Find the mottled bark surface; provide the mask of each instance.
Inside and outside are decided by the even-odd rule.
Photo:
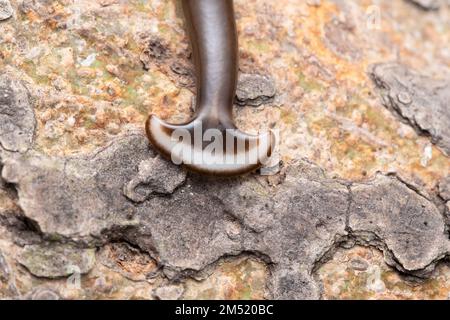
[[[157,155],[142,132],[145,118],[151,111],[172,122],[189,119],[195,86],[189,48],[178,5],[175,1],[114,0],[110,1],[22,1],[0,1],[0,297],[16,299],[124,298],[129,299],[274,298],[278,299],[337,298],[447,298],[450,292],[449,239],[450,59],[448,50],[450,10],[446,1],[380,1],[375,5],[365,1],[235,1],[240,47],[240,72],[235,111],[239,127],[248,132],[274,127],[280,131],[280,167],[269,176],[256,173],[234,179],[221,179],[188,173]]]

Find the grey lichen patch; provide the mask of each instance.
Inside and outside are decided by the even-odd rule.
[[[80,274],[88,273],[94,265],[95,261],[95,249],[82,249],[74,247],[70,245],[58,244],[54,244],[50,245],[35,245],[25,246],[23,250],[18,258],[18,262],[24,266],[34,275],[38,277],[53,278],[63,277],[71,275],[75,273]]]
[[[352,199],[349,211],[349,227],[360,240],[377,245],[377,241],[382,246],[389,263],[394,265],[401,270],[409,272],[419,276],[426,275],[434,268],[435,261],[443,257],[449,252],[450,244],[445,229],[445,223],[442,215],[436,206],[431,202],[399,181],[397,178],[378,175],[370,184],[358,184],[351,187]]]
[[[273,79],[269,77],[256,74],[240,74],[238,81],[236,95],[236,103],[243,106],[246,105],[255,107],[272,102],[274,97],[276,93],[276,89],[275,84]]]
[[[22,155],[14,155],[4,160],[4,167],[2,171],[3,178],[9,182],[17,185],[19,199],[18,203],[27,217],[35,221],[44,233],[81,240],[92,240],[109,236],[104,233],[112,228],[125,228],[135,225],[134,215],[136,208],[123,195],[123,187],[136,173],[137,167],[143,160],[154,156],[143,136],[131,134],[118,140],[86,157],[55,158],[32,152]]]
[[[184,182],[186,178],[186,171],[168,161],[164,160],[159,156],[154,158],[143,160],[139,165],[138,171],[137,175],[128,182],[124,188],[124,194],[130,199],[136,202],[144,202],[150,195],[155,193],[160,194],[170,194],[174,192],[174,190]]]
[[[36,125],[36,121],[33,109],[30,103],[28,91],[20,81],[16,80],[5,74],[0,75],[0,147],[8,151],[19,152],[23,152],[29,149],[33,143]]]
[[[8,19],[12,16],[14,12],[9,0],[0,0],[0,21]]]
[[[158,259],[163,266],[165,274],[169,277],[176,277],[185,270],[199,271],[226,254],[238,254],[242,249],[240,242],[241,238],[233,240],[226,235],[225,226],[228,218],[219,199],[214,196],[217,191],[218,184],[210,183],[203,180],[193,182],[189,178],[186,183],[175,191],[171,197],[157,197],[151,198],[136,210],[141,223],[137,228],[128,230],[127,238],[146,251],[158,253]]]
[[[412,126],[420,133],[431,136],[431,141],[441,148],[445,154],[450,155],[450,110],[449,106],[450,96],[450,79],[438,80],[424,76],[398,63],[374,64],[370,69],[369,73],[381,93],[384,105],[391,110],[400,116],[403,121],[407,122]]]

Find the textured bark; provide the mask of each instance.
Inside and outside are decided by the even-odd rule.
[[[450,270],[445,259],[450,255],[449,222],[450,212],[449,155],[450,149],[450,93],[447,44],[449,6],[443,1],[380,1],[380,7],[368,7],[365,1],[235,1],[240,45],[240,73],[235,110],[238,126],[247,132],[270,128],[280,129],[279,153],[281,162],[263,171],[237,178],[221,179],[189,173],[156,154],[143,133],[144,119],[150,111],[175,123],[189,119],[195,86],[188,43],[176,2],[72,1],[0,1],[0,294],[0,298],[51,299],[96,298],[102,299],[269,298],[281,299],[446,297],[450,291]],[[377,10],[381,10],[381,24],[377,26]]]

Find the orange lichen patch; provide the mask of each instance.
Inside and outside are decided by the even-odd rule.
[[[249,258],[245,258],[220,264],[209,277],[202,281],[188,280],[186,284],[184,299],[229,299],[234,300],[241,299],[263,299],[266,283],[268,269],[261,263]]]
[[[318,271],[319,278],[323,282],[324,294],[324,299],[448,299],[450,292],[450,268],[444,264],[439,265],[429,280],[407,279],[403,277],[397,272],[385,264],[382,253],[375,249],[360,247],[356,247],[349,250],[339,250],[332,259],[321,267]]]

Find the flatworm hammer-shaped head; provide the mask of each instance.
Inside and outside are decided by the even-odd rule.
[[[262,166],[270,159],[275,143],[275,134],[271,131],[258,135],[247,134],[233,127],[226,128],[220,125],[212,127],[197,119],[187,123],[179,125],[169,124],[152,114],[148,119],[146,125],[146,133],[152,145],[164,156],[176,164],[185,166],[187,169],[204,174],[226,176],[232,176],[244,174],[255,170]]]

